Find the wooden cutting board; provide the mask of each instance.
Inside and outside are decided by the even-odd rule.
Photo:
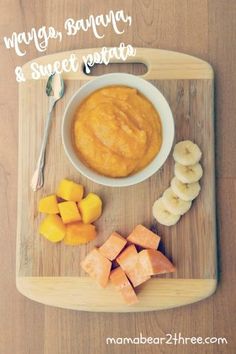
[[[93,77],[83,74],[82,67],[78,73],[69,72],[63,75],[66,87],[65,97],[56,104],[48,148],[45,175],[45,184],[42,190],[35,193],[30,190],[30,182],[38,155],[48,106],[45,90],[46,79],[34,80],[30,78],[29,62],[23,68],[28,81],[19,84],[19,112],[18,211],[16,282],[19,291],[31,299],[46,304],[66,308],[90,311],[132,312],[165,309],[196,302],[211,295],[215,291],[217,283],[216,264],[215,190],[214,172],[214,129],[213,106],[213,70],[209,64],[197,58],[180,53],[155,49],[138,48],[136,58],[130,58],[128,62],[141,62],[147,65],[148,71],[143,77],[158,87],[167,99],[173,112],[176,130],[175,141],[186,139],[194,140],[201,148],[203,155],[204,176],[201,181],[202,190],[191,209],[176,226],[170,228],[156,224],[151,213],[152,204],[169,185],[173,174],[174,163],[171,154],[160,171],[144,182],[135,186],[123,188],[104,187],[91,182],[77,172],[69,162],[63,150],[60,131],[63,112],[69,99],[76,90]],[[178,268],[174,274],[154,278],[138,288],[139,304],[127,307],[111,284],[105,289],[99,288],[82,270],[79,264],[91,248],[101,245],[114,229],[126,237],[130,233],[134,226],[139,223],[155,228],[162,239],[162,249]],[[38,234],[37,229],[42,217],[37,211],[37,204],[41,197],[54,192],[59,181],[66,176],[85,185],[87,191],[93,191],[99,194],[104,202],[104,213],[96,224],[99,231],[97,239],[87,245],[74,247],[61,244],[52,244]],[[36,60],[40,64],[50,63],[69,57],[71,51],[42,57]],[[80,58],[96,50],[94,49],[72,51]]]

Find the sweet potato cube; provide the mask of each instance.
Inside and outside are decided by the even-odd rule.
[[[142,225],[137,225],[132,232],[128,237],[127,240],[135,244],[144,248],[151,249],[157,249],[160,241],[160,237],[156,234],[151,231]]]
[[[49,214],[58,214],[59,212],[59,210],[56,195],[51,195],[44,197],[39,200],[38,209],[39,212]]]
[[[173,272],[175,271],[175,268],[173,264],[169,261],[167,257],[166,257],[159,251],[151,249],[147,249],[149,250],[143,250],[138,254],[139,262],[145,273],[147,275],[163,274]]]
[[[125,302],[130,305],[138,302],[138,299],[134,290],[123,270],[122,270],[120,266],[111,272],[110,277],[111,281],[115,287],[118,292],[120,292]]]
[[[62,220],[65,224],[81,220],[81,216],[78,209],[77,204],[73,201],[65,201],[67,202],[62,202],[58,204],[59,209]]]
[[[64,179],[60,181],[57,191],[57,196],[65,200],[71,201],[78,202],[83,198],[84,189],[83,186],[67,179]]]
[[[61,219],[60,216],[53,214],[49,215],[47,215],[41,223],[39,227],[39,233],[45,237],[47,239],[52,242],[58,242],[62,240],[65,236],[66,230],[66,228]]]
[[[96,280],[98,284],[102,287],[106,287],[108,282],[111,268],[111,261],[110,261],[105,257],[101,254],[97,248],[94,248],[93,250],[89,252],[85,258],[81,263],[81,266],[85,272],[89,274],[92,278]]]
[[[75,222],[66,225],[66,234],[64,238],[63,242],[68,245],[76,245],[85,244],[95,239],[96,235],[96,229],[94,225],[88,224],[84,224],[81,222]]]
[[[126,239],[116,232],[113,232],[110,236],[105,242],[99,249],[100,252],[107,258],[112,261],[115,259],[127,243]]]
[[[93,193],[89,193],[86,197],[79,202],[78,206],[81,213],[83,223],[88,224],[93,222],[99,218],[102,212],[102,202],[100,198],[100,197]]]
[[[151,278],[151,276],[145,274],[145,272],[143,272],[143,268],[141,267],[139,262],[137,262],[135,266],[131,269],[125,272],[132,284],[134,288],[142,284]]]
[[[134,287],[136,287],[143,283],[149,279],[150,279],[150,276],[146,274],[145,273],[140,265],[138,261],[138,253],[135,246],[133,245],[129,245],[116,259],[117,262],[125,272]]]
[[[132,269],[137,262],[138,258],[138,253],[135,246],[133,245],[131,245],[124,249],[124,250],[116,259],[117,262],[125,272]]]

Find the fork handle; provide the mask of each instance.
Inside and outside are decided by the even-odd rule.
[[[52,110],[54,106],[55,102],[56,101],[50,101],[49,109],[46,120],[43,137],[42,141],[38,160],[36,166],[36,168],[31,181],[31,187],[33,191],[36,191],[43,187],[44,181],[44,170],[45,162],[46,148],[50,129],[52,117]]]

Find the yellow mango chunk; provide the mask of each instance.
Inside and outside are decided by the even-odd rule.
[[[88,224],[84,224],[81,222],[73,222],[75,223],[68,224],[66,227],[66,234],[64,239],[64,243],[68,245],[76,245],[85,244],[94,239],[95,239],[96,235],[96,229],[94,225]]]
[[[66,227],[63,223],[60,217],[61,216],[50,214],[52,215],[47,215],[43,221],[41,223],[39,227],[39,233],[45,237],[47,239],[52,242],[58,242],[62,240],[65,236],[66,232]]]
[[[59,212],[59,210],[56,195],[51,195],[44,197],[39,200],[38,209],[39,212],[49,214],[58,214]]]
[[[78,184],[72,181],[65,179],[64,179],[60,181],[57,191],[56,195],[61,198],[65,200],[78,202],[83,198],[84,188],[81,184]]]
[[[65,201],[67,202],[62,202],[58,204],[59,209],[62,220],[65,224],[81,220],[81,216],[78,209],[77,204],[73,201]]]
[[[83,223],[88,224],[92,223],[93,222],[99,218],[102,212],[102,201],[99,196],[93,193],[89,193],[86,197],[80,201],[78,205],[82,218]]]

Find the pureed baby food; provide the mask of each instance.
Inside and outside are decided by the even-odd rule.
[[[149,100],[136,90],[136,89],[124,86],[109,86],[96,91],[86,98],[79,106],[75,114],[73,125],[72,134],[73,143],[76,151],[80,159],[89,167],[100,174],[111,177],[125,177],[141,170],[150,163],[160,150],[162,142],[162,129],[159,115]]]

